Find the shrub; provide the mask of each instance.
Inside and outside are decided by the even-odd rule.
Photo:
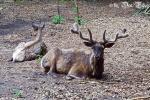
[[[150,13],[150,5],[146,5],[148,6],[142,7],[139,9],[137,9],[136,14],[137,15],[148,15],[149,17]]]

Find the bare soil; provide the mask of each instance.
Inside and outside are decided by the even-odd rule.
[[[133,16],[134,10],[133,8],[124,9],[122,8],[109,8],[108,4],[103,4],[95,5],[91,3],[84,2],[80,2],[80,12],[85,19],[90,20],[86,24],[81,26],[81,30],[86,37],[87,33],[87,28],[90,28],[93,34],[94,39],[102,41],[102,35],[105,29],[109,35],[106,37],[114,37],[118,30],[126,28],[129,35],[127,38],[118,40],[115,45],[111,48],[105,50],[105,71],[102,79],[100,80],[93,79],[79,80],[67,80],[63,77],[66,75],[59,75],[58,77],[54,77],[46,75],[41,75],[42,69],[40,66],[39,60],[29,61],[18,63],[14,63],[6,61],[11,57],[13,49],[22,41],[28,41],[32,39],[31,32],[33,32],[31,25],[31,23],[41,19],[44,23],[45,21],[46,26],[43,32],[43,41],[45,42],[49,49],[53,49],[54,47],[67,48],[85,48],[90,49],[83,45],[82,41],[76,34],[71,34],[69,30],[71,26],[70,25],[74,22],[73,19],[74,14],[72,13],[70,4],[63,4],[60,6],[62,15],[64,15],[66,19],[64,23],[59,25],[54,25],[50,20],[53,15],[57,14],[57,5],[51,2],[49,3],[42,3],[14,4],[9,4],[3,5],[4,9],[0,11],[0,100],[15,100],[13,99],[22,100],[52,100],[67,99],[80,100],[78,99],[89,100],[93,99],[96,100],[124,100],[136,97],[146,96],[150,96],[150,27],[150,23],[149,19],[145,17]]]

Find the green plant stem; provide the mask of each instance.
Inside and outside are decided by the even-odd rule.
[[[77,10],[77,14],[78,20],[77,20],[79,25],[81,25],[79,12],[78,1],[79,0],[74,0],[75,5]]]
[[[60,21],[60,13],[59,4],[59,0],[57,0],[57,8],[59,19]],[[59,24],[60,24],[60,23],[59,22]]]

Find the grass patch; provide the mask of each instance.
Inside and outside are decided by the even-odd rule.
[[[88,22],[87,20],[81,17],[77,17],[76,15],[75,19],[75,23],[76,21],[79,25],[83,25]]]
[[[38,55],[38,58],[36,60],[37,64],[41,64],[40,63],[43,56],[42,55]]]
[[[64,23],[64,17],[60,15],[56,15],[52,17],[52,23],[55,24],[60,24]]]
[[[23,92],[19,89],[14,89],[10,92],[14,95],[15,98],[23,98]]]

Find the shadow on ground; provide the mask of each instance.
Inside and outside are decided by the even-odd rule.
[[[17,19],[13,21],[6,24],[0,25],[0,35],[14,34],[13,33],[14,31],[25,27],[28,26],[32,26],[30,25],[34,22],[40,21],[44,22],[48,22],[48,19],[46,19],[42,18],[44,19],[39,19],[31,21],[27,21],[22,19]]]

